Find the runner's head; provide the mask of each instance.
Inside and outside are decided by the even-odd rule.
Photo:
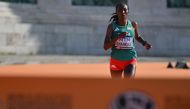
[[[113,15],[110,19],[110,21],[116,21],[122,19],[123,20],[127,19],[129,11],[128,5],[125,3],[120,3],[116,5],[116,10],[115,11],[117,12],[113,13]]]

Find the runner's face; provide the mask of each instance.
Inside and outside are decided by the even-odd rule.
[[[119,18],[126,19],[128,16],[128,9],[127,5],[123,5],[125,6],[121,6],[117,8],[116,12]]]

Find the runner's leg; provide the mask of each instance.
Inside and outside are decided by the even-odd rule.
[[[134,78],[136,71],[136,64],[130,64],[124,68],[124,77],[127,78]]]
[[[122,74],[123,70],[110,70],[111,74],[111,77],[114,78],[122,78]]]

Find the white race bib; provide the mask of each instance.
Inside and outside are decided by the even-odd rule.
[[[132,49],[133,45],[133,38],[131,37],[126,37],[124,38],[118,39],[115,44],[117,50],[118,49]]]

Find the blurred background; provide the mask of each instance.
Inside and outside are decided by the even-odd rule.
[[[109,108],[110,104],[114,98],[116,98],[122,93],[126,94],[123,98],[128,97],[125,92],[131,90],[142,92],[149,97],[154,99],[155,103],[152,108],[148,107],[145,109],[155,109],[155,105],[160,109],[190,109],[190,89],[189,85],[190,79],[189,70],[170,69],[166,69],[168,63],[138,63],[138,68],[146,70],[138,70],[138,74],[145,75],[146,79],[126,80],[102,79],[98,78],[94,79],[95,75],[102,75],[109,76],[109,60],[110,50],[104,52],[103,45],[107,27],[110,18],[115,11],[115,7],[116,3],[123,1],[127,3],[129,7],[129,18],[139,23],[139,32],[143,38],[151,43],[153,47],[151,50],[146,50],[138,43],[136,43],[136,48],[139,56],[138,60],[149,61],[167,61],[185,60],[190,61],[190,0],[0,0],[0,65],[14,65],[11,67],[0,66],[0,109],[89,109],[118,109],[116,108]],[[82,67],[78,64],[71,64],[71,68],[65,65],[57,67],[46,66],[42,67],[41,63],[95,63],[99,64],[80,64],[84,66]],[[82,74],[78,71],[82,70],[93,78],[69,78],[63,73],[78,76]],[[16,64],[40,64],[41,66],[26,66],[24,71],[24,67],[14,66]],[[157,79],[150,78],[153,74]],[[20,68],[17,73],[15,67]],[[140,94],[141,99],[145,96]],[[28,71],[33,73],[24,73]],[[135,102],[140,100],[134,99]],[[139,73],[143,71],[147,73]],[[119,104],[123,105],[123,101]],[[48,70],[51,73],[47,74]],[[49,70],[51,67],[53,70]],[[57,75],[57,78],[53,78]],[[133,96],[138,98],[136,95]]]
[[[109,55],[110,51],[106,52],[103,49],[103,44],[107,26],[112,13],[115,12],[115,5],[117,2],[122,0],[0,0],[0,54],[3,55],[64,55],[82,55],[105,56]],[[129,15],[131,20],[136,20],[139,24],[139,31],[142,37],[148,41],[153,45],[153,49],[147,51],[138,43],[135,44],[139,55],[144,57],[148,56],[159,57],[189,57],[190,55],[190,17],[190,0],[124,0],[129,5],[130,11]]]

